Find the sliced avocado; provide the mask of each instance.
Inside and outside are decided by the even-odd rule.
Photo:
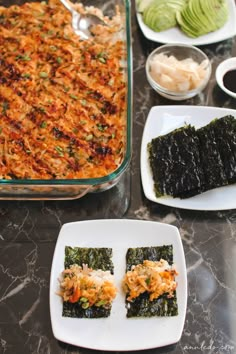
[[[143,20],[145,24],[153,30],[157,32],[163,31],[173,27],[177,25],[176,18],[176,12],[182,9],[185,4],[186,4],[187,0],[152,0],[149,6],[146,7],[143,12]]]
[[[154,0],[136,0],[136,4],[138,12],[143,13],[144,11]]]
[[[188,36],[193,37],[198,37],[207,33],[212,32],[220,28],[224,25],[228,18],[228,9],[227,5],[226,0],[189,0],[186,6],[180,11],[176,15],[177,22],[180,27]]]
[[[153,30],[157,32],[163,31],[173,27],[176,25],[176,19],[175,12],[172,8],[167,5],[163,4],[157,4],[153,3],[144,11],[143,18],[144,23]]]

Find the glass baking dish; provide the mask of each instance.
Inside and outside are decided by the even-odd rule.
[[[115,15],[118,6],[122,18],[124,31],[123,30],[122,39],[125,43],[126,54],[124,60],[124,68],[125,82],[127,87],[126,94],[125,141],[125,147],[122,160],[116,169],[111,173],[102,177],[75,179],[0,179],[0,199],[46,200],[49,199],[74,199],[79,198],[90,192],[100,192],[108,189],[112,187],[117,183],[128,167],[131,159],[132,129],[132,59],[131,36],[131,25],[130,0],[113,0],[105,2],[101,0],[88,1],[84,0],[82,5],[89,6],[93,6],[102,10],[104,14],[110,17]],[[14,0],[4,0],[1,3],[2,6],[8,7],[15,4],[20,5],[28,1]]]

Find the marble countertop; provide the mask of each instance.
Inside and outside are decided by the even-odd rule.
[[[77,353],[86,354],[92,350],[74,347],[56,340],[52,333],[49,310],[49,284],[51,264],[55,245],[61,226],[68,222],[83,220],[113,218],[126,218],[157,221],[177,226],[182,238],[186,259],[188,279],[188,301],[185,325],[181,339],[177,344],[166,347],[149,350],[145,353],[236,353],[236,277],[234,273],[236,254],[236,210],[212,212],[184,210],[167,207],[148,201],[143,194],[140,177],[140,143],[145,122],[150,108],[156,105],[173,105],[174,103],[158,96],[150,87],[146,79],[144,69],[146,56],[158,45],[144,38],[136,21],[133,5],[132,6],[133,68],[134,88],[133,143],[133,155],[130,167],[116,186],[105,192],[87,195],[78,200],[68,201],[0,201],[0,353],[9,354],[58,354]],[[215,68],[222,60],[236,55],[236,37],[225,41],[202,47],[211,60],[213,69],[210,84],[198,97],[176,104],[217,106],[236,109],[236,101],[223,93],[217,86],[215,80]]]

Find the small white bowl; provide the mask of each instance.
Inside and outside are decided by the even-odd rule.
[[[229,95],[234,98],[236,98],[236,93],[233,92],[227,89],[224,85],[223,79],[225,74],[229,71],[236,69],[236,57],[232,57],[232,58],[227,59],[220,63],[217,68],[216,71],[216,80],[219,86],[223,91]]]

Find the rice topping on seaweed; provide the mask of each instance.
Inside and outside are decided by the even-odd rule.
[[[127,272],[125,276],[123,281],[125,289],[128,295],[127,300],[131,301],[136,298],[141,294],[145,292],[149,293],[149,300],[152,301],[165,293],[167,293],[168,298],[174,296],[173,293],[177,286],[177,284],[175,280],[175,276],[179,274],[177,272],[166,260],[162,259],[159,261],[153,262],[155,261],[144,260],[142,264],[139,264],[135,266],[132,266],[131,270]]]
[[[132,301],[129,300],[130,294],[126,295],[127,318],[136,317],[168,316],[174,316],[178,315],[178,308],[176,292],[176,283],[172,283],[172,291],[165,286],[165,290],[169,291],[161,294],[157,291],[152,293],[160,296],[153,296],[151,301],[150,296],[152,294],[147,291],[139,291],[140,294],[135,293],[136,298],[131,295]],[[126,256],[126,272],[132,271],[136,266],[144,264],[154,265],[158,264],[161,265],[159,269],[164,271],[166,269],[173,273],[167,277],[173,278],[170,281],[174,281],[173,276],[176,271],[173,262],[173,245],[162,245],[164,246],[128,248]],[[145,275],[146,284],[148,287],[149,277]]]
[[[60,294],[63,298],[63,306],[62,315],[66,317],[85,318],[104,318],[109,316],[111,311],[112,301],[116,294],[116,289],[113,282],[113,274],[114,268],[112,260],[112,248],[97,248],[75,247],[65,246],[65,269],[62,274],[61,287],[61,292]]]

